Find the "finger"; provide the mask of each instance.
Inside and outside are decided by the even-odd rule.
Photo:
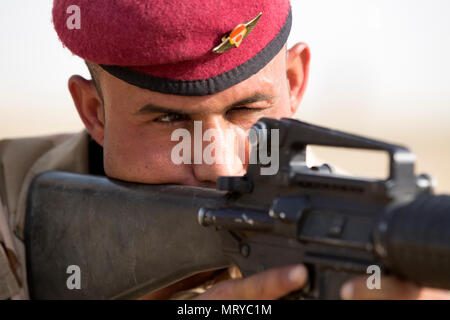
[[[409,282],[398,279],[394,277],[386,276],[381,278],[381,284],[380,289],[369,289],[367,286],[367,277],[362,277],[356,278],[344,284],[341,289],[341,298],[347,300],[406,300],[417,299],[420,294],[420,288]]]
[[[301,265],[284,267],[272,269],[253,275],[247,278],[234,280],[225,281],[214,286],[205,293],[199,296],[198,299],[223,299],[248,300],[259,299],[264,300],[277,299],[282,297],[293,291],[298,289],[305,285],[307,280],[307,268]]]
[[[450,291],[431,288],[423,288],[420,292],[420,294],[418,298],[418,300],[450,300]]]

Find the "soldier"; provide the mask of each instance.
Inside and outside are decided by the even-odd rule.
[[[193,121],[201,121],[203,130],[214,129],[218,132],[233,130],[240,136],[262,117],[293,117],[298,108],[305,90],[309,71],[310,52],[306,44],[300,42],[288,51],[286,43],[291,27],[292,18],[289,0],[194,0],[181,2],[173,0],[69,0],[54,0],[53,24],[63,44],[75,54],[85,60],[92,76],[92,81],[72,75],[68,86],[77,110],[87,130],[71,136],[65,135],[0,141],[0,193],[1,201],[0,298],[28,298],[23,235],[27,190],[34,175],[49,170],[60,170],[88,174],[103,174],[121,180],[154,184],[166,183],[208,187],[214,187],[218,176],[243,175],[246,169],[246,164],[189,164],[175,165],[171,160],[171,151],[176,143],[170,140],[171,133],[178,127],[193,131]],[[245,279],[239,279],[239,271],[233,270],[203,273],[144,297],[148,299],[175,298],[222,299],[277,299],[303,286],[308,276],[304,266],[298,265],[269,270]],[[342,297],[346,299],[393,299],[450,298],[449,292],[417,287],[394,278],[384,277],[381,290],[367,290],[365,278],[355,279],[342,287]],[[234,155],[235,151],[220,136],[216,140],[216,151]]]

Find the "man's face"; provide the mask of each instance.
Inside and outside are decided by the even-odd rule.
[[[194,121],[201,121],[203,133],[209,129],[215,129],[214,142],[215,148],[214,152],[224,154],[230,159],[239,157],[236,145],[230,143],[229,137],[232,132],[236,137],[244,140],[249,129],[261,117],[281,118],[293,116],[297,108],[300,98],[292,94],[299,95],[296,88],[291,88],[290,84],[297,85],[289,77],[287,70],[286,50],[284,48],[265,68],[247,80],[217,94],[201,97],[192,97],[163,94],[139,88],[131,85],[103,71],[98,75],[103,95],[104,112],[98,111],[98,120],[103,128],[90,130],[93,136],[104,148],[104,164],[106,174],[110,177],[128,181],[156,184],[164,183],[201,186],[214,186],[219,176],[233,176],[245,174],[246,162],[236,161],[207,164],[176,164],[171,160],[172,149],[180,142],[171,140],[171,136],[175,129],[187,129],[194,138]],[[306,76],[302,69],[302,81],[304,86]],[[85,123],[79,103],[75,102]],[[74,100],[77,100],[71,87],[69,83]],[[211,142],[204,142],[202,149]]]

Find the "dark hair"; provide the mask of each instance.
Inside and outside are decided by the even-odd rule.
[[[101,88],[99,77],[100,67],[96,64],[85,60],[85,63],[88,69],[92,79],[94,83],[94,85],[103,103],[103,94]]]

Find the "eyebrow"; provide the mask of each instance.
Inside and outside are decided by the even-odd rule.
[[[180,109],[175,109],[167,107],[156,105],[157,104],[148,103],[132,114],[136,116],[151,114],[156,113],[181,114],[179,115],[190,115],[199,112],[195,111],[196,112],[192,111]],[[249,97],[242,99],[227,106],[223,109],[227,111],[234,108],[241,107],[245,105],[257,102],[271,100],[275,98],[274,96],[268,95],[261,93],[257,93]]]

